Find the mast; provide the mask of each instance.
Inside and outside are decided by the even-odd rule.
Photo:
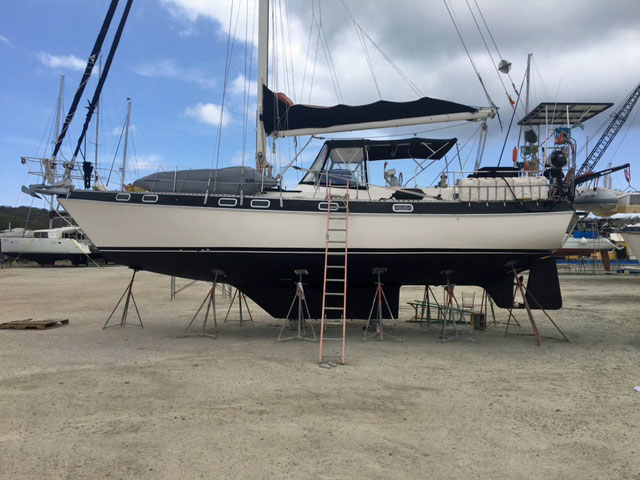
[[[527,62],[526,81],[526,85],[525,108],[525,114],[526,116],[529,112],[529,108],[530,88],[530,79],[531,63],[532,53],[529,53],[527,57]]]
[[[99,141],[99,126],[100,104],[100,98],[98,97],[96,104],[96,108],[95,137],[95,153],[94,166],[95,178],[94,183],[97,183],[99,179],[98,168]],[[99,58],[98,73],[98,78],[102,75],[102,58],[101,54]]]
[[[57,103],[57,109],[55,123],[55,137],[57,142],[58,138],[60,134],[60,126],[62,111],[62,105],[64,89],[64,79],[66,78],[62,74],[60,78],[59,93]]]
[[[55,143],[58,143],[58,138],[60,134],[60,127],[62,112],[62,107],[64,91],[64,82],[65,78],[63,74],[60,78],[59,93],[57,103],[57,107],[55,123]],[[49,200],[50,209],[49,220],[49,229],[53,228],[53,217],[52,212],[54,211],[53,202],[53,196]],[[49,167],[52,171],[52,178],[55,182],[56,170],[57,170],[55,162],[49,162]],[[46,164],[45,167],[46,170]]]
[[[258,99],[257,112],[256,143],[256,168],[260,173],[264,173],[266,169],[266,134],[262,120],[263,110],[263,86],[267,84],[268,76],[268,48],[269,26],[269,0],[259,0],[258,23],[258,60],[257,99]]]
[[[126,189],[126,184],[125,180],[126,168],[127,153],[128,147],[128,140],[130,123],[131,105],[131,99],[127,98],[128,105],[127,114],[125,125],[125,137],[123,153],[122,170],[122,190],[125,191]]]

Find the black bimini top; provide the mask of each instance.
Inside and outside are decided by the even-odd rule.
[[[434,139],[415,137],[391,140],[349,139],[329,140],[324,143],[329,150],[343,148],[352,148],[363,147],[367,152],[367,158],[369,161],[403,159],[413,158],[438,160],[445,156],[449,151],[457,142],[457,138],[447,139]]]

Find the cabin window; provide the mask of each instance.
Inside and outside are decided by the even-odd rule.
[[[269,208],[270,204],[270,201],[265,199],[252,199],[250,205],[253,208]]]
[[[142,200],[143,203],[156,203],[158,200],[158,195],[151,195],[145,194],[147,195],[143,195]]]
[[[415,207],[411,204],[407,204],[401,203],[403,204],[393,204],[392,208],[393,212],[398,213],[409,213],[413,212],[414,208]]]
[[[222,207],[235,207],[239,201],[235,198],[220,198],[218,201],[218,205]]]
[[[48,238],[48,232],[34,232],[34,238]]]
[[[309,170],[302,180],[301,183],[311,184],[315,183],[316,175],[322,168],[326,159],[328,147],[325,144],[316,157]]]
[[[329,207],[329,203],[325,201],[321,202],[319,202],[318,207],[319,210],[323,211],[327,211],[328,207]],[[336,202],[331,202],[331,211],[337,211],[339,208],[339,204]]]
[[[129,193],[118,193],[115,198],[117,202],[118,201],[129,201],[131,197],[131,194]]]
[[[319,186],[327,186],[330,181],[333,186],[346,186],[348,181],[350,187],[357,188],[366,185],[366,171],[364,151],[362,146],[352,147],[329,148],[326,144],[320,152],[308,172],[300,183],[312,184]]]

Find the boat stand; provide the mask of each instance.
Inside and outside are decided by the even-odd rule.
[[[439,320],[441,315],[442,309],[438,301],[436,296],[433,292],[430,285],[426,284],[423,295],[423,303],[420,321],[420,328],[426,320],[427,325],[430,327],[432,322],[431,312],[432,306],[431,302],[431,298],[433,298],[437,312],[438,316],[437,320]],[[424,314],[424,312],[426,307],[426,319]]]
[[[462,337],[458,332],[458,321],[466,324],[467,328],[468,337],[470,341],[474,341],[473,334],[470,323],[470,321],[465,322],[464,317],[464,313],[454,293],[455,284],[451,283],[449,277],[454,272],[451,270],[446,270],[442,272],[446,279],[446,283],[444,287],[445,292],[445,296],[442,327],[441,334],[442,344],[449,340],[456,340]],[[453,335],[447,337],[447,324],[450,323],[453,328]]]
[[[384,340],[383,300],[389,314],[390,318],[394,323],[395,328],[395,319],[392,312],[383,289],[383,284],[381,281],[381,274],[386,273],[387,268],[383,267],[376,267],[372,269],[372,274],[377,276],[377,280],[374,282],[376,287],[370,312],[364,331],[363,341],[365,341],[369,338],[378,336],[379,340]],[[375,333],[368,334],[371,323],[373,317],[374,309],[376,310],[376,316],[374,321],[375,327]],[[388,335],[395,339],[400,340],[399,337]]]
[[[238,300],[239,314],[239,319],[238,321],[240,326],[243,326],[243,323],[247,321],[253,323],[253,318],[251,313],[246,299],[246,295],[236,288],[230,304],[225,316],[223,323],[226,323],[230,312],[237,297]],[[249,317],[248,321],[243,319],[243,301],[247,312]]]
[[[495,325],[498,323],[496,319],[494,303],[491,297],[486,289],[483,289],[482,294],[480,311],[484,313],[485,321],[486,326],[489,324],[488,319],[489,307],[492,315],[492,320],[491,324]]]
[[[211,288],[190,322],[184,331],[182,337],[195,336],[217,338],[217,326],[216,303],[215,299],[216,295],[217,283],[218,277],[224,277],[224,272],[217,270],[213,270],[214,276]],[[189,330],[203,308],[206,303],[207,306],[203,320],[201,333],[189,333]],[[213,323],[213,329],[210,333],[206,331],[207,323],[210,311],[212,311]]]
[[[124,327],[128,325],[144,328],[142,320],[134,297],[132,289],[136,274],[138,270],[134,269],[131,279],[128,285],[105,323],[103,329],[119,326],[120,327]],[[119,323],[111,325],[109,324],[119,305],[126,296],[126,299],[124,303],[122,315]],[[139,323],[131,323],[127,322],[128,313],[132,301],[138,318]]]
[[[511,335],[532,335],[536,337],[537,344],[540,348],[543,339],[556,339],[561,340],[556,337],[545,336],[541,335],[538,329],[530,307],[528,297],[535,302],[539,308],[558,331],[566,342],[570,342],[568,338],[560,328],[541,305],[533,295],[523,284],[523,278],[517,275],[514,267],[512,265],[512,269],[515,279],[515,288],[513,300],[510,310],[506,328],[505,329],[505,336],[508,334],[511,318],[518,322],[514,314],[516,293],[519,292],[523,299],[524,306],[531,324],[533,332],[532,334],[520,333],[516,333]]]
[[[305,295],[302,279],[303,275],[309,275],[307,270],[300,269],[293,272],[299,277],[296,283],[296,292],[279,333],[277,341],[298,340],[303,340],[316,341],[316,335],[311,321],[311,317]],[[282,334],[287,326],[296,328],[297,332],[294,336],[282,338]],[[297,321],[290,320],[290,315],[297,302]],[[312,335],[312,339],[307,336],[307,321],[309,321],[309,327]]]

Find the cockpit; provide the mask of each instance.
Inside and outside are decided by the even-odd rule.
[[[368,140],[364,139],[332,140],[326,141],[316,158],[300,183],[317,186],[326,186],[330,183],[334,186],[362,189],[368,188],[370,171],[369,161],[385,161],[384,180],[390,185],[397,187],[402,187],[401,178],[395,178],[395,170],[386,171],[386,163],[390,161],[412,159],[418,164],[424,160],[437,160],[443,157],[456,143],[458,139],[430,139],[414,137],[409,139],[393,140]]]

